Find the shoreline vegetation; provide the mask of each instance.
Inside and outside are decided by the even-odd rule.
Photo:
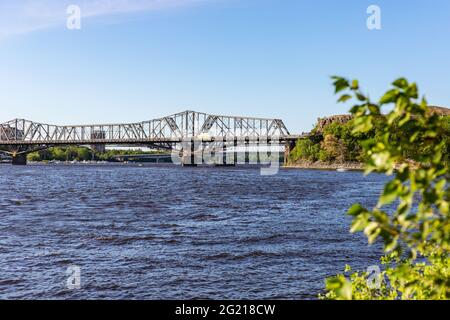
[[[355,118],[351,115],[336,115],[319,119],[313,129],[309,138],[298,140],[295,146],[291,151],[285,168],[332,170],[364,170],[364,165],[368,160],[368,155],[364,151],[364,144],[370,141],[381,141],[383,137],[383,125],[381,121],[374,120],[373,128],[365,133],[355,132]],[[441,138],[446,144],[443,160],[449,161],[450,157],[450,147],[449,143],[450,135],[450,109],[439,107],[429,106],[430,113],[435,114],[441,117],[445,120],[445,129]],[[404,153],[404,159],[414,159],[423,152],[426,146],[410,144],[409,148],[405,148]],[[411,160],[404,160],[403,163],[396,163],[394,167],[399,168],[406,162],[413,168],[417,168],[418,164]]]
[[[120,162],[117,157],[125,156],[148,155],[160,155],[165,153],[158,151],[127,150],[119,150],[115,149],[107,150],[104,152],[96,152],[87,147],[79,146],[72,146],[68,147],[54,147],[44,150],[31,153],[27,155],[27,160],[32,163],[42,163],[57,162],[68,163],[72,162],[76,163],[99,162]]]

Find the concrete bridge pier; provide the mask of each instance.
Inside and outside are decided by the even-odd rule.
[[[196,167],[197,165],[197,163],[195,161],[195,144],[193,140],[191,140],[187,149],[188,150],[184,149],[182,151],[182,166],[185,167]]]
[[[237,150],[238,144],[238,139],[236,138],[235,137],[233,143],[234,147],[233,160],[235,166],[238,162],[238,154]]]
[[[225,166],[227,165],[227,146],[225,142],[224,143],[224,144],[222,148],[222,161],[220,165]]]
[[[256,158],[256,164],[261,164],[260,153],[260,144],[259,137],[256,144],[256,151],[257,149]]]
[[[245,165],[248,165],[250,162],[250,157],[249,144],[249,140],[250,139],[246,138],[244,144],[245,145],[244,148],[245,148],[244,151],[244,159]]]
[[[25,154],[13,154],[12,157],[12,165],[26,165],[27,163],[27,155]]]

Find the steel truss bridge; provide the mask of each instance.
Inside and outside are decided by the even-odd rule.
[[[39,123],[22,119],[17,119],[0,124],[0,151],[13,156],[13,164],[26,164],[26,154],[54,146],[80,145],[99,146],[109,145],[142,146],[157,149],[175,149],[186,150],[186,142],[194,143],[217,142],[224,144],[229,143],[236,145],[236,141],[243,141],[247,144],[272,143],[280,143],[285,144],[289,147],[301,136],[291,135],[281,119],[276,119],[215,115],[192,111],[187,111],[157,119],[135,123],[114,124],[78,125],[61,126]],[[193,153],[193,147],[186,151]]]

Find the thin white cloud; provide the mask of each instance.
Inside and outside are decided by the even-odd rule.
[[[64,27],[67,16],[66,8],[70,5],[76,5],[80,7],[81,11],[81,16],[85,18],[151,11],[172,9],[199,3],[218,1],[216,0],[12,0],[0,0],[0,39],[15,35],[28,33],[58,26]]]

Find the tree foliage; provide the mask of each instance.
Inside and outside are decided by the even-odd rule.
[[[72,146],[67,147],[54,147],[44,150],[37,152],[30,153],[27,157],[29,161],[49,161],[53,160],[64,161],[74,161],[72,160],[82,161],[93,160],[91,159],[106,161],[115,161],[115,156],[122,155],[150,154],[157,154],[161,152],[155,151],[129,150],[107,150],[102,153],[95,153],[93,154],[92,150],[86,147]]]
[[[300,139],[291,153],[290,159],[293,163],[298,160],[318,161],[327,162],[359,162],[363,160],[364,156],[361,143],[369,138],[373,138],[377,136],[377,132],[376,128],[364,134],[361,134],[353,131],[354,121],[352,120],[346,123],[333,122],[325,126],[322,132],[317,132],[317,128],[313,129],[312,136],[308,139]]]
[[[29,161],[34,161],[36,162],[46,160],[73,161],[74,160],[82,161],[85,160],[92,160],[92,151],[85,147],[70,146],[68,147],[54,147],[44,150],[37,152],[30,153],[27,157]]]
[[[450,234],[449,211],[450,192],[448,186],[448,161],[444,158],[447,154],[449,119],[429,111],[425,98],[419,98],[419,91],[417,85],[401,78],[393,82],[391,89],[382,96],[378,103],[374,103],[361,91],[357,80],[350,81],[341,77],[333,77],[336,93],[340,94],[339,101],[343,102],[353,100],[356,104],[350,109],[354,117],[352,134],[364,135],[371,132],[376,128],[377,135],[372,135],[361,144],[366,161],[366,173],[381,172],[393,177],[385,187],[375,208],[370,209],[358,204],[353,205],[347,213],[353,217],[351,232],[364,232],[370,244],[382,240],[385,253],[381,260],[385,270],[378,275],[379,285],[374,287],[370,282],[371,274],[354,272],[348,266],[345,273],[326,280],[327,293],[323,298],[338,299],[450,299],[450,269],[449,252]],[[381,108],[391,107],[389,113],[382,113]]]
[[[334,160],[340,162],[346,161],[345,156],[347,152],[347,148],[342,139],[337,138],[334,134],[326,134],[323,141],[321,143],[321,150],[323,150],[324,157],[319,157],[324,161],[332,161]]]
[[[315,143],[312,141],[308,139],[299,139],[296,143],[295,147],[292,151],[290,155],[290,160],[294,161],[298,159],[304,159],[315,162],[315,161],[319,160],[320,154],[320,145]]]

